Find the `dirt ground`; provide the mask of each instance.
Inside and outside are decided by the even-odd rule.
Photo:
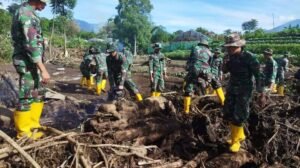
[[[263,108],[258,108],[254,101],[251,105],[251,114],[246,127],[247,140],[243,143],[241,152],[234,154],[227,152],[228,146],[225,142],[229,135],[228,123],[222,120],[222,109],[216,97],[195,97],[193,101],[191,116],[183,115],[182,110],[183,105],[181,87],[183,80],[179,76],[184,70],[184,62],[172,62],[168,67],[169,76],[166,82],[166,92],[173,92],[163,98],[155,99],[151,98],[139,103],[134,102],[134,98],[116,103],[106,103],[107,92],[98,96],[79,86],[80,75],[79,68],[70,68],[59,65],[46,64],[52,78],[50,84],[45,86],[68,97],[65,101],[47,100],[41,121],[42,124],[65,132],[60,132],[51,129],[47,130],[47,136],[40,141],[34,142],[26,140],[20,140],[16,142],[24,148],[36,145],[36,147],[27,150],[39,164],[45,167],[150,167],[162,168],[167,167],[173,168],[178,167],[207,167],[211,168],[218,167],[259,167],[263,168],[272,167],[300,167],[300,104],[300,99],[293,89],[294,80],[288,81],[287,96],[283,98],[275,96],[269,98],[267,106]],[[0,137],[0,167],[30,167],[28,161],[19,155],[14,154]],[[150,97],[150,84],[146,66],[135,66],[133,70],[133,79],[137,84],[144,98]],[[1,73],[7,74],[16,80],[17,76],[12,65],[1,65]],[[13,138],[14,134],[13,129],[5,128],[2,124],[1,129],[8,132]],[[63,133],[73,133],[77,134],[67,136],[59,139],[58,135],[64,137]],[[105,144],[108,146],[94,147],[101,144]],[[48,142],[39,146],[36,144],[44,142]],[[80,147],[79,143],[86,144]],[[5,153],[5,149],[11,151]]]

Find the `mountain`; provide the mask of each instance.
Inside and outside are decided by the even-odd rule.
[[[300,28],[300,19],[296,19],[296,20],[291,21],[284,24],[276,27],[272,29],[267,31],[268,32],[279,32],[285,30],[283,29],[290,27],[288,26],[295,27],[296,27],[298,24]]]
[[[98,32],[101,26],[103,26],[103,24],[95,24],[89,23],[85,21],[77,19],[75,19],[75,21],[80,28],[81,30],[89,32]]]

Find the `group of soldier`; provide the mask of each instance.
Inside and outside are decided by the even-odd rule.
[[[231,137],[228,141],[230,151],[235,152],[239,151],[241,145],[240,142],[246,139],[243,127],[249,116],[249,107],[254,87],[253,75],[255,79],[256,90],[258,93],[258,103],[262,105],[265,103],[265,97],[268,90],[274,91],[277,89],[279,94],[283,96],[283,89],[284,73],[287,69],[289,53],[286,53],[284,57],[277,61],[272,58],[272,49],[266,49],[264,53],[266,60],[265,66],[263,71],[260,70],[260,63],[255,55],[245,50],[246,41],[240,38],[239,34],[234,33],[227,36],[223,47],[226,54],[223,59],[220,57],[221,49],[215,49],[213,57],[207,41],[202,40],[192,50],[186,66],[187,74],[185,78],[184,95],[184,111],[187,115],[190,111],[191,98],[196,89],[207,88],[212,87],[215,91],[220,100],[220,103],[223,107],[224,117],[230,124]],[[12,39],[14,48],[13,57],[13,63],[19,76],[19,101],[14,114],[14,120],[18,138],[25,136],[35,139],[40,138],[43,134],[39,121],[43,108],[44,103],[43,99],[42,86],[50,81],[50,76],[43,62],[44,46],[44,39],[41,30],[40,22],[35,12],[37,10],[43,10],[48,0],[28,0],[17,9],[13,19],[12,30]],[[117,46],[113,44],[106,47],[106,53],[101,53],[101,49],[94,46],[90,47],[84,57],[80,67],[83,76],[81,80],[81,85],[85,85],[90,90],[95,89],[96,94],[100,95],[105,88],[107,79],[109,80],[110,88],[109,99],[113,100],[122,96],[125,87],[131,94],[135,95],[138,101],[143,101],[142,96],[136,85],[131,78],[131,69],[133,62],[133,56],[130,51],[125,48],[120,53]],[[156,97],[160,96],[164,89],[164,80],[167,76],[166,64],[164,55],[161,51],[162,45],[156,42],[153,46],[154,51],[149,57],[149,73],[151,84],[151,96]],[[229,73],[230,75],[225,97],[223,92],[221,83],[223,73]],[[278,80],[278,87],[276,87],[276,80]],[[94,79],[92,74],[95,74],[95,85]]]

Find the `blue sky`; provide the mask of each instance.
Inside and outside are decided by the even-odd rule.
[[[194,29],[198,27],[202,27],[220,33],[227,29],[233,29],[231,30],[241,31],[241,25],[242,23],[251,19],[257,19],[259,23],[259,27],[266,29],[271,29],[273,26],[273,19],[272,14],[274,14],[275,27],[282,24],[295,19],[300,19],[300,0],[150,0],[154,7],[151,13],[151,21],[157,25],[161,25],[165,27],[167,31],[172,32],[179,30],[187,30]],[[87,21],[91,23],[105,23],[107,19],[116,15],[116,7],[118,3],[118,0],[78,0],[77,6],[74,10],[74,18]],[[49,17],[53,16],[48,6],[45,11],[41,12],[41,16]],[[6,0],[0,0],[5,6],[12,1]]]

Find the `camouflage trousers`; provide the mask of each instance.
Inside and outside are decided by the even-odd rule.
[[[155,91],[163,92],[163,91],[165,88],[164,78],[162,73],[160,72],[156,72],[155,74],[154,72],[153,81],[152,83],[151,81],[151,92],[157,92]]]
[[[83,76],[84,77],[88,79],[89,79],[91,75],[91,71],[88,66],[87,68],[82,62],[80,65],[80,70]]]
[[[226,91],[225,100],[223,111],[224,115],[224,118],[233,124],[238,126],[242,126],[246,121],[249,117],[249,106],[251,101],[252,95],[252,90],[253,90],[252,86],[238,86],[240,87],[229,86]]]
[[[104,71],[100,70],[98,71],[97,72],[95,77],[96,81],[96,84],[102,83],[100,82],[104,79],[107,79],[108,75],[107,71]]]
[[[207,84],[206,83],[212,84],[211,85],[214,90],[220,88],[221,86],[221,84],[219,80],[215,78],[210,74],[208,73],[198,72],[194,70],[190,70],[185,78],[185,80],[186,84],[184,89],[185,93],[184,95],[186,96],[190,96],[194,93],[195,89],[199,84],[201,85],[199,89],[201,89],[203,94],[205,93],[205,89]],[[200,77],[200,81],[199,79]]]
[[[277,84],[281,86],[285,85],[284,84],[285,71],[284,73],[284,71],[280,71],[277,73],[276,80],[276,84]]]
[[[29,111],[31,103],[35,102],[39,102],[43,101],[45,91],[42,87],[40,80],[39,72],[37,68],[38,67],[28,68],[23,66],[15,65],[16,70],[19,75],[19,101],[16,108],[19,111]]]
[[[136,84],[133,81],[131,77],[131,73],[129,72],[128,71],[126,78],[124,82],[124,88],[128,90],[131,95],[139,93],[139,91]],[[113,75],[113,76],[109,74],[109,78],[110,88],[114,88],[120,85],[122,79],[121,74]]]

